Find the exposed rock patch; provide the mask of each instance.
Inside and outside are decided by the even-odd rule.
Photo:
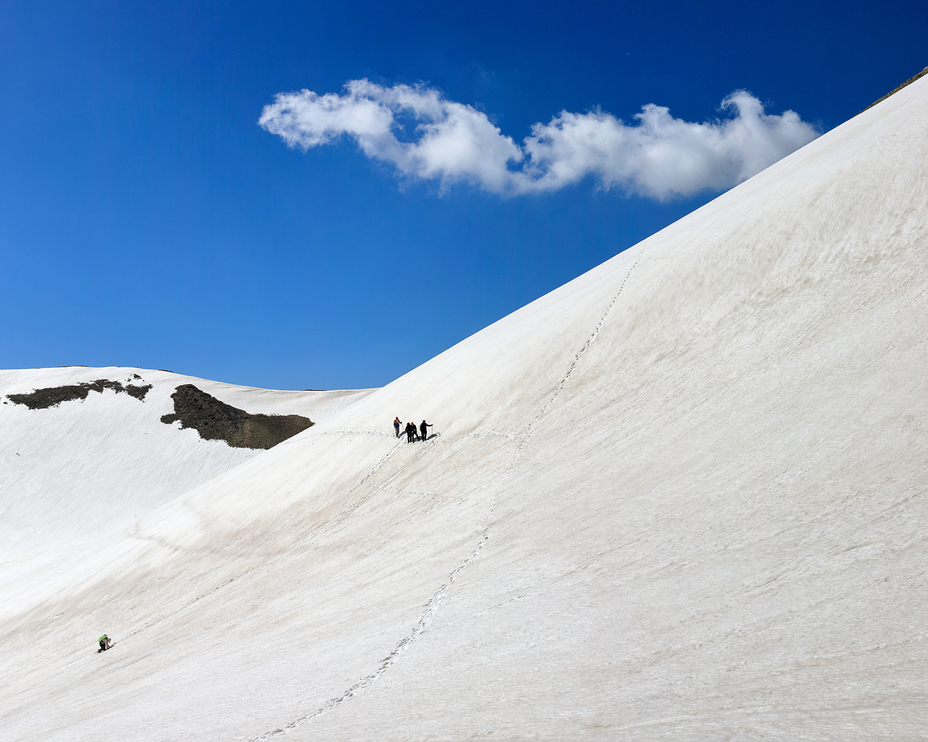
[[[161,417],[162,422],[168,424],[180,421],[182,428],[194,428],[204,440],[222,440],[232,447],[259,449],[268,449],[314,425],[310,419],[299,415],[275,415],[251,414],[224,403],[189,383],[177,387],[173,395],[175,413]]]
[[[102,393],[104,389],[110,389],[118,393],[125,393],[143,402],[145,397],[152,385],[133,385],[105,379],[101,379],[96,381],[50,388],[39,389],[27,394],[13,394],[7,395],[9,400],[17,404],[22,404],[31,409],[44,409],[56,406],[63,402],[86,399],[90,391]]]
[[[870,105],[866,110],[868,110],[879,103],[885,100],[897,92],[924,76],[928,74],[928,66],[919,73],[906,81]]]

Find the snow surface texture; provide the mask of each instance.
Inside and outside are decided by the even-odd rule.
[[[159,494],[130,526],[119,524],[61,556],[9,562],[0,572],[0,730],[14,740],[354,740],[915,739],[928,737],[928,542],[928,346],[928,78],[923,78],[667,229],[468,339],[394,382],[324,413],[305,410],[316,426],[184,492]],[[397,416],[436,424],[427,443],[397,442],[390,423]],[[117,641],[112,651],[95,655],[95,639],[105,631]],[[115,414],[136,400],[103,394]],[[40,425],[25,438],[48,435]]]

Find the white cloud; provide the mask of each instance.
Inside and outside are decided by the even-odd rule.
[[[555,190],[592,176],[605,188],[617,188],[659,199],[690,195],[703,190],[723,190],[740,182],[817,137],[817,131],[791,110],[779,115],[766,114],[760,101],[745,91],[737,91],[724,100],[721,107],[728,117],[704,123],[692,123],[671,117],[667,108],[648,103],[631,126],[600,110],[581,114],[563,111],[546,124],[536,123],[521,145],[503,134],[483,113],[470,106],[445,99],[438,91],[424,86],[397,85],[387,88],[362,79],[346,83],[344,94],[319,95],[309,90],[280,94],[262,112],[259,124],[291,145],[305,150],[345,136],[353,138],[366,156],[392,164],[406,177],[437,181],[445,187],[456,182],[468,182],[495,194],[512,195]]]

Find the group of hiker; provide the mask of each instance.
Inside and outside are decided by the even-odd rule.
[[[428,437],[428,428],[434,426],[428,423],[423,419],[421,423],[417,428],[416,424],[412,422],[408,422],[402,432],[407,438],[407,444],[416,441],[425,441]],[[402,423],[397,415],[393,423],[395,431],[396,437],[399,438],[401,434],[401,427]]]

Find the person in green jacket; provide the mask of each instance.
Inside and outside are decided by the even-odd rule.
[[[99,642],[100,648],[97,653],[107,650],[110,647],[112,642],[106,634],[104,634],[99,638]]]

